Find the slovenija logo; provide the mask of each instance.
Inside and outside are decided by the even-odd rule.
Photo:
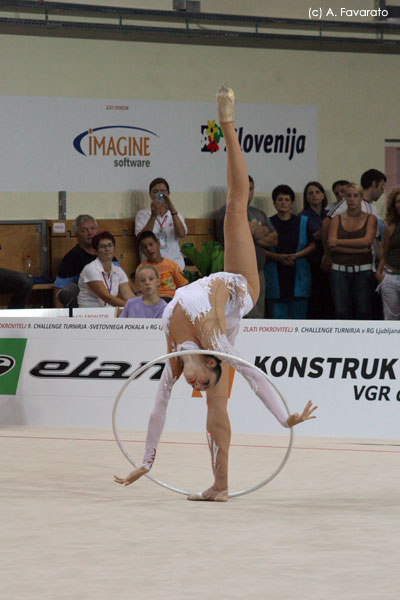
[[[306,135],[299,135],[295,127],[287,127],[285,131],[280,133],[256,132],[258,133],[248,132],[242,125],[236,129],[240,147],[242,152],[256,154],[286,155],[286,158],[290,161],[297,155],[304,154],[306,147]],[[225,149],[222,145],[223,134],[221,128],[215,120],[207,120],[207,125],[201,124],[201,152],[205,152],[214,154],[221,149]]]
[[[201,125],[202,141],[202,145],[201,152],[208,152],[212,154],[220,149],[219,143],[223,135],[222,131],[220,127],[215,120],[207,120],[207,125]]]

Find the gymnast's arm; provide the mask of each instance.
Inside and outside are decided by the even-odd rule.
[[[182,369],[178,361],[173,359],[166,363],[159,384],[153,409],[149,421],[146,440],[144,457],[141,466],[136,468],[125,479],[114,475],[114,482],[125,485],[129,485],[147,473],[151,468],[154,462],[159,441],[165,424],[167,409],[173,385],[180,376]],[[168,354],[172,351],[170,345],[168,345]]]
[[[311,400],[307,403],[302,413],[295,413],[287,417],[277,399],[272,387],[267,381],[265,377],[257,370],[237,362],[234,357],[242,358],[238,351],[229,341],[224,328],[217,328],[217,320],[214,320],[214,332],[207,331],[208,335],[209,347],[216,351],[223,352],[232,356],[232,359],[224,359],[224,361],[233,366],[246,380],[257,396],[280,423],[284,427],[292,427],[304,421],[316,417],[311,414],[318,408],[312,405]]]

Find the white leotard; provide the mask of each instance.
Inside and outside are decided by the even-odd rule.
[[[214,281],[223,281],[226,285],[229,291],[229,295],[225,305],[225,312],[227,336],[229,340],[233,343],[238,331],[240,320],[253,308],[253,303],[250,295],[247,289],[247,281],[242,275],[224,272],[220,272],[200,279],[186,286],[179,288],[176,292],[173,299],[168,305],[163,314],[162,322],[165,333],[168,335],[169,329],[169,322],[173,311],[176,305],[180,304],[185,313],[193,324],[199,318],[206,315],[211,309],[210,300],[210,294],[211,286]]]
[[[283,426],[287,428],[287,418],[280,406],[271,387],[260,372],[240,364],[235,360],[234,356],[241,357],[233,345],[238,332],[241,318],[251,310],[253,303],[247,288],[247,281],[242,275],[222,272],[205,277],[177,290],[173,299],[166,308],[163,314],[162,322],[165,333],[169,333],[169,322],[175,306],[179,303],[186,314],[193,324],[200,317],[205,315],[211,310],[210,297],[211,283],[216,280],[223,280],[229,291],[229,295],[225,305],[226,334],[217,333],[211,340],[210,350],[220,351],[231,355],[232,359],[224,361],[230,364],[243,375],[255,393]],[[156,451],[165,423],[168,404],[172,388],[175,381],[168,361],[163,371],[148,428],[144,458],[142,465],[149,470],[154,462]],[[179,350],[199,348],[193,341],[187,341],[173,348]]]

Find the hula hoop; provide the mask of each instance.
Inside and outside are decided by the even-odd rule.
[[[214,355],[221,359],[232,358],[241,364],[260,371],[279,396],[289,416],[290,412],[285,399],[281,393],[275,385],[263,371],[258,367],[241,358],[224,353],[215,351],[194,349],[173,352],[159,357],[136,369],[123,385],[115,400],[112,415],[112,424],[114,436],[121,451],[130,463],[137,469],[138,465],[128,453],[120,439],[116,426],[116,418],[118,406],[123,393],[131,382],[146,370],[155,364],[174,357],[193,354],[201,354]],[[288,459],[292,449],[294,436],[293,432],[293,428],[290,428],[290,437],[288,446],[284,456],[281,462],[272,474],[257,484],[249,488],[237,492],[229,493],[228,498],[238,497],[250,493],[259,489],[264,486],[276,477],[284,467]],[[174,492],[187,496],[191,495],[194,492],[185,491],[170,485],[154,477],[148,473],[144,475],[153,482]]]

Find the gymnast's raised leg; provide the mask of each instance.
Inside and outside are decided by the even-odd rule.
[[[249,182],[247,170],[236,134],[234,120],[234,95],[232,89],[222,86],[217,94],[219,122],[225,138],[227,159],[227,175],[228,193],[226,213],[224,224],[224,240],[225,248],[224,271],[241,274],[246,278],[249,293],[254,304],[257,300],[259,293],[259,278],[254,243],[248,223],[247,212]],[[230,421],[227,409],[228,395],[228,365],[222,363],[223,372],[220,380],[213,390],[207,392],[207,435],[214,477],[214,485],[201,493],[189,496],[188,500],[226,501],[228,497],[228,460],[231,435]]]
[[[217,99],[220,124],[225,139],[227,159],[227,174],[228,194],[226,212],[224,223],[224,243],[225,247],[224,270],[228,272],[242,274],[247,281],[248,290],[253,302],[257,301],[259,294],[260,286],[254,242],[248,222],[247,211],[249,183],[247,170],[235,129],[234,118],[234,96],[232,90],[223,87],[219,90]]]

